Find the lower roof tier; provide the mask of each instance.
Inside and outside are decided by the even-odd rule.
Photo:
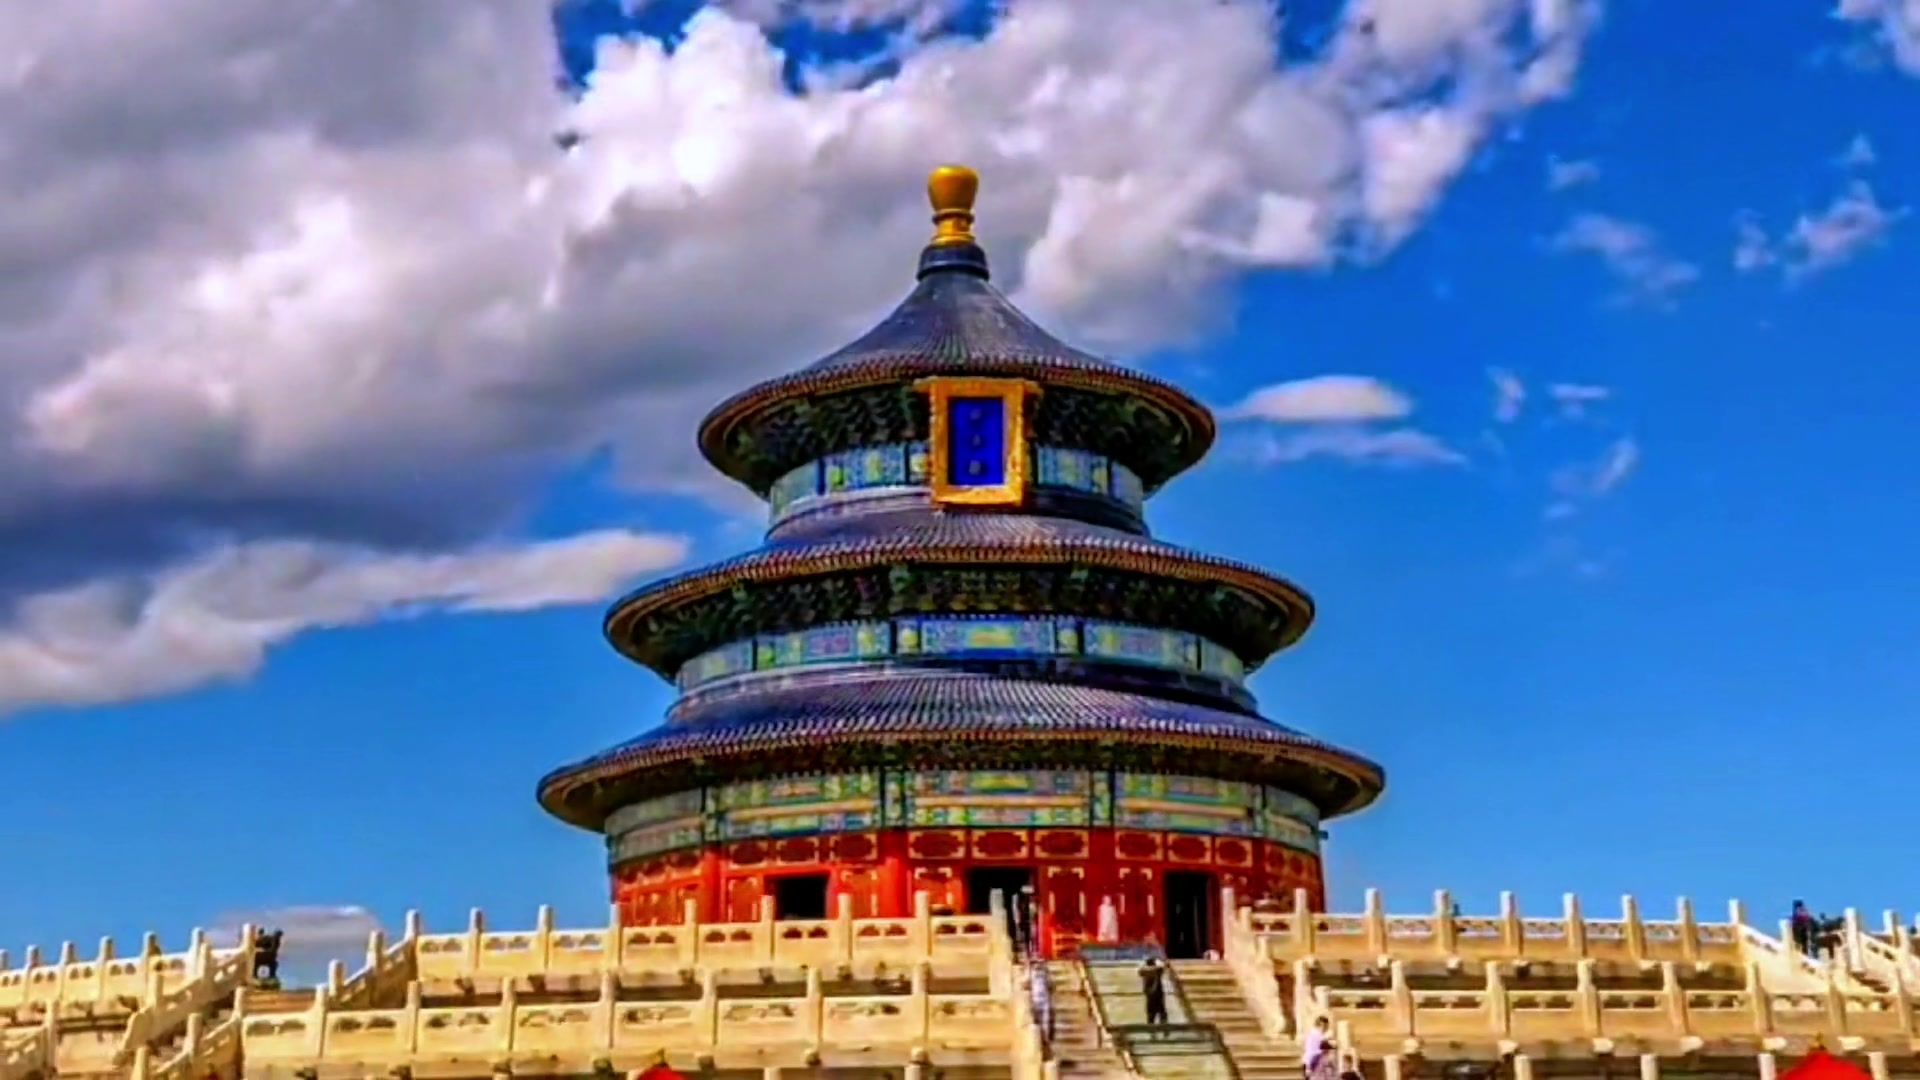
[[[1314,614],[1311,600],[1293,584],[1243,564],[1190,551],[1125,531],[1068,519],[1002,513],[921,512],[864,516],[792,543],[773,543],[733,559],[648,585],[613,604],[605,623],[606,636],[619,651],[670,678],[692,657],[743,638],[834,623],[912,614],[1029,613],[1076,615],[1192,631],[1234,651],[1250,670],[1304,633]]]
[[[1252,714],[1199,703],[1086,686],[965,671],[895,672],[880,678],[818,679],[734,695],[707,706],[693,701],[674,712],[669,723],[593,757],[549,774],[538,786],[541,805],[566,822],[598,830],[612,811],[638,800],[704,784],[766,776],[866,767],[987,768],[1012,765],[1153,770],[1258,782],[1285,788],[1311,801],[1325,817],[1350,812],[1372,803],[1384,786],[1384,773],[1375,763]]]

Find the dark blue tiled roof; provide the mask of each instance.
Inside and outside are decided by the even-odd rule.
[[[891,314],[860,338],[804,369],[810,372],[839,371],[869,364],[892,364],[904,361],[928,361],[961,369],[988,361],[1118,371],[1126,369],[1060,342],[1019,311],[994,285],[980,277],[955,272],[929,273]]]
[[[1343,778],[1361,802],[1370,800],[1382,784],[1379,768],[1367,760],[1255,715],[1222,708],[1081,685],[956,671],[895,671],[861,674],[836,681],[815,680],[707,701],[695,698],[675,711],[666,725],[548,776],[540,785],[550,804],[567,789],[592,779],[673,768],[700,759],[774,758],[802,748],[859,744],[962,746],[1018,740],[1064,743],[1117,742],[1138,746],[1203,744],[1227,755],[1288,759]]]
[[[756,566],[770,569],[829,561],[838,556],[857,556],[870,563],[969,549],[1023,549],[1081,553],[1107,553],[1232,572],[1273,582],[1295,597],[1310,618],[1311,605],[1303,593],[1289,583],[1243,563],[1185,549],[1143,535],[1066,518],[1045,517],[1016,513],[903,513],[850,516],[831,526],[812,530],[790,540],[775,541],[720,562],[655,581],[617,600],[610,608],[609,617],[635,603],[701,578],[724,577]]]

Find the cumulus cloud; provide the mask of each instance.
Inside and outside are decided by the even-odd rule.
[[[1664,251],[1656,234],[1644,225],[1604,215],[1590,213],[1577,215],[1550,242],[1555,251],[1590,254],[1599,258],[1621,287],[1617,300],[1670,307],[1677,293],[1697,281],[1699,268]]]
[[[612,530],[512,548],[429,555],[398,555],[297,541],[261,541],[231,546],[147,576],[102,577],[74,586],[21,596],[0,636],[0,715],[33,706],[101,704],[176,692],[253,673],[270,647],[307,632],[435,612],[510,612],[604,600],[640,575],[664,569],[685,558],[686,544],[675,538]]]
[[[1272,385],[1252,391],[1241,403],[1219,412],[1224,421],[1264,421],[1263,429],[1237,439],[1229,453],[1258,465],[1278,465],[1325,457],[1363,464],[1404,465],[1465,464],[1467,459],[1435,436],[1414,428],[1386,426],[1377,422],[1403,420],[1415,410],[1410,397],[1376,378],[1350,375],[1325,375]]]
[[[761,21],[801,16],[829,26],[936,27],[946,6],[934,0],[745,0],[693,16],[671,48],[651,39],[602,41],[594,73],[576,96],[555,90],[550,13],[540,4],[287,4],[271,0],[75,0],[0,13],[0,321],[0,613],[17,657],[48,631],[25,614],[69,605],[92,631],[126,618],[95,595],[177,594],[209,562],[289,544],[394,559],[502,542],[552,477],[604,452],[620,484],[705,492],[686,430],[722,394],[841,342],[900,295],[927,225],[918,187],[931,164],[962,159],[985,172],[981,228],[1001,280],[1040,316],[1092,344],[1129,353],[1193,335],[1219,313],[1223,287],[1244,271],[1375,257],[1416,229],[1480,145],[1508,119],[1570,87],[1595,9],[1575,0],[1353,0],[1321,56],[1276,66],[1277,17],[1266,0],[1033,0],[1010,6],[982,39],[914,35],[859,80],[790,83]],[[88,673],[115,697],[165,685],[142,647],[126,646],[127,670]],[[202,641],[218,678],[250,669],[266,637]],[[55,664],[21,700],[86,700]]]
[[[1855,179],[1823,211],[1799,216],[1792,227],[1775,239],[1749,214],[1736,221],[1737,235],[1733,256],[1734,267],[1746,273],[1778,267],[1790,283],[1842,266],[1882,243],[1889,231],[1909,214],[1908,208],[1881,205],[1869,183]]]
[[[1370,377],[1349,375],[1325,375],[1267,386],[1254,391],[1238,405],[1221,411],[1222,419],[1259,419],[1277,422],[1364,421],[1402,418],[1412,413],[1412,402],[1402,393],[1384,382]]]
[[[1863,26],[1901,69],[1910,74],[1920,75],[1920,0],[1840,0],[1834,12],[1836,18]]]

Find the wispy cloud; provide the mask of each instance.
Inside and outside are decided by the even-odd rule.
[[[1406,427],[1378,430],[1348,425],[1326,425],[1285,433],[1266,433],[1243,444],[1243,455],[1259,465],[1289,464],[1316,458],[1331,458],[1358,464],[1400,466],[1464,465],[1468,460],[1432,434]]]
[[[1498,423],[1509,424],[1517,420],[1523,410],[1527,392],[1524,384],[1518,376],[1504,369],[1491,368],[1486,372],[1494,388],[1493,418]]]
[[[1671,306],[1676,294],[1699,279],[1698,267],[1668,254],[1661,248],[1658,235],[1644,225],[1600,214],[1580,214],[1550,241],[1554,251],[1590,254],[1599,258],[1623,289],[1616,299],[1662,307]]]
[[[1597,162],[1581,159],[1568,160],[1550,156],[1546,162],[1547,186],[1550,191],[1562,191],[1596,182],[1601,175]]]
[[[1622,437],[1613,441],[1596,460],[1562,468],[1553,475],[1552,486],[1560,501],[1590,501],[1606,497],[1618,490],[1637,469],[1641,458],[1641,451],[1636,440],[1630,437]]]
[[[1562,418],[1577,420],[1585,418],[1591,409],[1610,399],[1614,394],[1609,387],[1587,384],[1557,383],[1549,386],[1549,396],[1555,403]]]
[[[1865,134],[1856,134],[1845,150],[1835,159],[1835,163],[1844,168],[1864,168],[1877,163],[1877,154],[1871,142]]]
[[[1789,282],[1796,282],[1846,264],[1883,243],[1890,230],[1911,212],[1907,208],[1882,205],[1870,185],[1862,180],[1853,180],[1823,211],[1801,215],[1780,239],[1771,238],[1750,213],[1736,220],[1737,235],[1732,260],[1737,269],[1750,273],[1778,267]]]

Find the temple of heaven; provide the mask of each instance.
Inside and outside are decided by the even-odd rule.
[[[673,681],[681,693],[661,727],[542,779],[538,798],[559,819],[605,834],[615,901],[630,924],[678,922],[690,899],[702,920],[751,920],[770,896],[778,918],[824,918],[849,897],[855,917],[908,915],[915,892],[929,892],[935,910],[985,911],[990,892],[1034,888],[1044,944],[1058,953],[1091,936],[1104,898],[1113,898],[1122,940],[1158,940],[1175,957],[1218,947],[1221,886],[1249,899],[1306,892],[1322,904],[1321,822],[1369,805],[1385,782],[1374,763],[1261,717],[1245,679],[1306,631],[1315,609],[1299,587],[1263,571],[1154,540],[1144,521],[1146,499],[1208,452],[1216,429],[1208,409],[1173,385],[1069,347],[1034,325],[990,283],[987,257],[972,235],[975,173],[942,166],[928,182],[936,226],[909,296],[865,336],[803,369],[747,389],[715,407],[698,432],[706,459],[769,503],[771,528],[758,549],[642,588],[612,605],[604,629],[615,649]]]

